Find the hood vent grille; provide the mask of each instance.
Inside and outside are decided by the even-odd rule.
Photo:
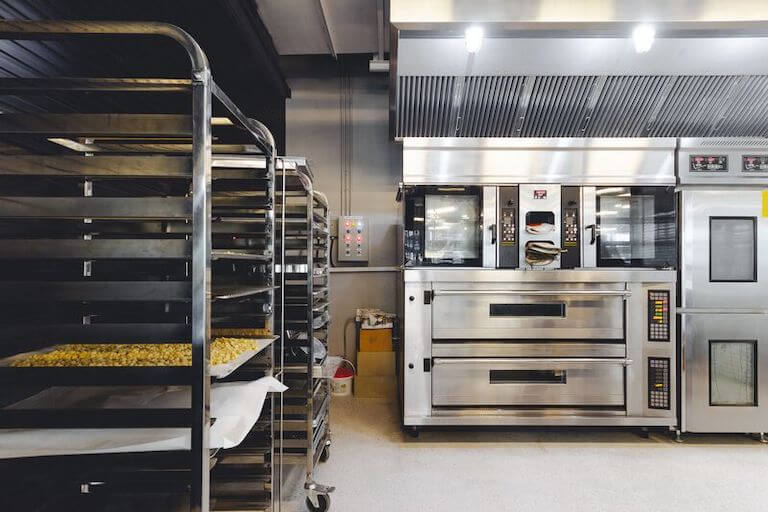
[[[400,76],[398,83],[396,137],[751,137],[768,137],[768,76],[708,76]]]

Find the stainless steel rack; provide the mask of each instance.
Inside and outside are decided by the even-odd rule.
[[[277,261],[280,283],[276,304],[277,309],[276,320],[280,327],[285,379],[290,390],[281,396],[282,434],[278,447],[285,463],[304,464],[306,471],[307,508],[314,511],[330,509],[330,494],[335,488],[316,483],[314,479],[315,466],[321,461],[327,460],[330,454],[331,436],[329,416],[331,396],[329,382],[323,375],[322,367],[327,357],[330,321],[329,240],[328,202],[324,195],[313,188],[313,175],[305,159],[279,157],[276,165]]]
[[[45,367],[31,368],[0,365],[0,429],[182,428],[191,430],[190,451],[84,455],[0,460],[7,510],[103,510],[114,497],[136,509],[179,510],[169,502],[192,511],[225,510],[278,510],[280,501],[280,472],[274,457],[276,407],[268,401],[257,424],[239,447],[215,452],[209,446],[211,378],[209,364],[212,329],[255,329],[261,338],[274,332],[274,141],[266,127],[246,117],[213,81],[205,54],[188,34],[174,26],[156,23],[0,21],[0,39],[19,40],[93,36],[163,36],[175,40],[186,50],[192,66],[190,79],[82,78],[0,78],[0,96],[69,94],[76,105],[78,95],[115,95],[141,93],[190,95],[189,114],[53,114],[23,111],[0,114],[0,308],[0,358],[66,343],[190,343],[192,366]],[[191,407],[163,409],[41,409],[5,408],[52,386],[190,386]],[[272,344],[227,376],[226,381],[251,380],[267,375],[283,376]],[[226,117],[212,117],[214,97]]]

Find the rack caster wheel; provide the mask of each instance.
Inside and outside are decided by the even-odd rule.
[[[419,438],[420,432],[419,428],[417,427],[405,427],[405,429],[404,429],[408,436],[415,439]]]
[[[322,462],[326,462],[329,460],[330,456],[330,445],[327,444],[323,449],[320,456],[319,461]]]
[[[307,509],[311,512],[326,512],[330,509],[331,503],[329,494],[317,494],[316,497],[318,504],[316,507],[308,496],[306,499],[306,503]]]

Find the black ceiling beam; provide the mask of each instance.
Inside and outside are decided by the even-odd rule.
[[[227,12],[233,25],[239,30],[241,36],[245,41],[253,57],[259,62],[266,66],[264,78],[269,81],[271,86],[280,92],[284,98],[290,97],[291,92],[280,67],[279,57],[273,41],[267,29],[258,13],[258,9],[254,1],[243,2],[242,0],[217,0]]]

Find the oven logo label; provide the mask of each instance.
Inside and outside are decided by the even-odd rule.
[[[546,199],[547,197],[547,190],[534,190],[533,197],[535,199]]]

